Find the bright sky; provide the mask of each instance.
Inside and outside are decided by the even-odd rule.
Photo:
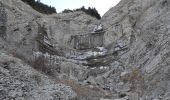
[[[97,9],[101,16],[103,16],[104,12],[105,13],[112,7],[119,3],[120,0],[39,0],[44,3],[55,7],[58,13],[59,12],[60,12],[64,10],[65,9],[74,9],[79,8],[83,6],[85,6],[85,8],[91,7],[95,7]]]

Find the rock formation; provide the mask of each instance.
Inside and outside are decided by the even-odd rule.
[[[19,0],[0,0],[0,100],[7,100],[11,99],[22,100],[169,100],[170,98],[169,94],[170,92],[169,56],[169,37],[170,21],[169,23],[170,9],[170,1],[166,0],[123,0],[116,6],[112,8],[99,20],[88,15],[81,11],[48,15],[41,14],[33,9],[28,5]]]

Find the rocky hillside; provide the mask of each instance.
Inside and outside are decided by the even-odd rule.
[[[170,1],[166,0],[123,0],[116,6],[112,8],[103,16],[101,20],[98,20],[80,11],[61,14],[46,15],[39,13],[20,0],[0,0],[0,100],[7,100],[11,99],[18,100],[169,100],[170,71],[169,63],[170,41],[169,31],[170,27],[169,19],[170,13]]]

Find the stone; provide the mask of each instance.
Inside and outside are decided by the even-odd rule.
[[[103,40],[104,32],[98,32],[94,33],[89,33],[81,35],[79,35],[71,36],[71,40],[69,41],[71,41],[70,46],[71,44],[73,48],[76,49],[80,50],[91,49],[91,48],[103,46]]]
[[[121,0],[119,4],[112,8],[103,16],[101,20],[92,17],[81,11],[78,11],[70,13],[61,13],[49,15],[45,15],[38,12],[20,0],[0,0],[0,80],[3,85],[0,85],[0,99],[24,99],[31,100],[35,98],[38,100],[45,99],[58,99],[60,98],[64,100],[75,98],[81,98],[83,100],[91,99],[110,98],[120,100],[137,100],[141,98],[148,100],[157,99],[165,100],[169,98],[169,94],[170,90],[169,85],[170,77],[169,73],[170,57],[170,23],[169,19],[170,15],[170,1],[166,0]],[[130,93],[127,98],[119,98],[118,95],[125,92]],[[93,88],[89,88],[87,81],[94,83]],[[45,59],[38,63],[37,59],[41,57]],[[82,89],[80,89],[78,84],[72,84],[81,82]],[[72,81],[64,84],[63,80]],[[123,76],[127,76],[125,80],[121,80]],[[37,68],[35,68],[36,63],[39,64]],[[86,96],[90,93],[90,97]]]
[[[139,97],[137,93],[129,93],[129,100],[139,100]]]
[[[100,98],[100,100],[114,100],[112,99],[108,99]]]
[[[5,53],[0,53],[0,93],[0,99],[7,100],[11,98],[15,98],[17,100],[26,100],[24,99],[30,100],[34,99],[39,100],[55,99],[56,97],[61,99],[63,100],[67,100],[72,98],[76,96],[76,94],[70,87],[63,84],[58,84],[55,82],[51,80],[46,76],[42,74],[23,62],[19,59],[11,56]],[[8,69],[3,68],[3,65],[2,67],[1,63],[3,63],[5,62],[9,63]],[[54,94],[59,94],[55,96]]]

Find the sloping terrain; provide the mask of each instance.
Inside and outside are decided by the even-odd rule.
[[[105,38],[105,44],[111,45],[115,47],[113,44],[122,45],[128,48],[127,51],[119,53],[119,60],[124,67],[124,71],[128,73],[128,69],[133,75],[138,73],[132,73],[135,70],[139,70],[140,74],[140,79],[134,79],[139,77],[137,76],[132,76],[132,85],[137,85],[134,91],[138,92],[143,99],[150,100],[156,99],[161,100],[168,100],[170,97],[168,97],[169,89],[169,62],[169,24],[170,6],[170,2],[167,0],[129,0],[122,0],[117,6],[111,9],[103,16],[102,20],[103,24],[106,29]]]
[[[123,0],[116,6],[112,8],[103,16],[101,20],[98,20],[80,11],[63,14],[44,15],[35,11],[28,5],[19,0],[0,0],[0,81],[1,79],[0,88],[0,99],[5,100],[11,99],[42,100],[94,100],[170,100],[169,78],[170,77],[169,66],[169,31],[170,1],[166,0]],[[27,90],[22,88],[27,87]]]

